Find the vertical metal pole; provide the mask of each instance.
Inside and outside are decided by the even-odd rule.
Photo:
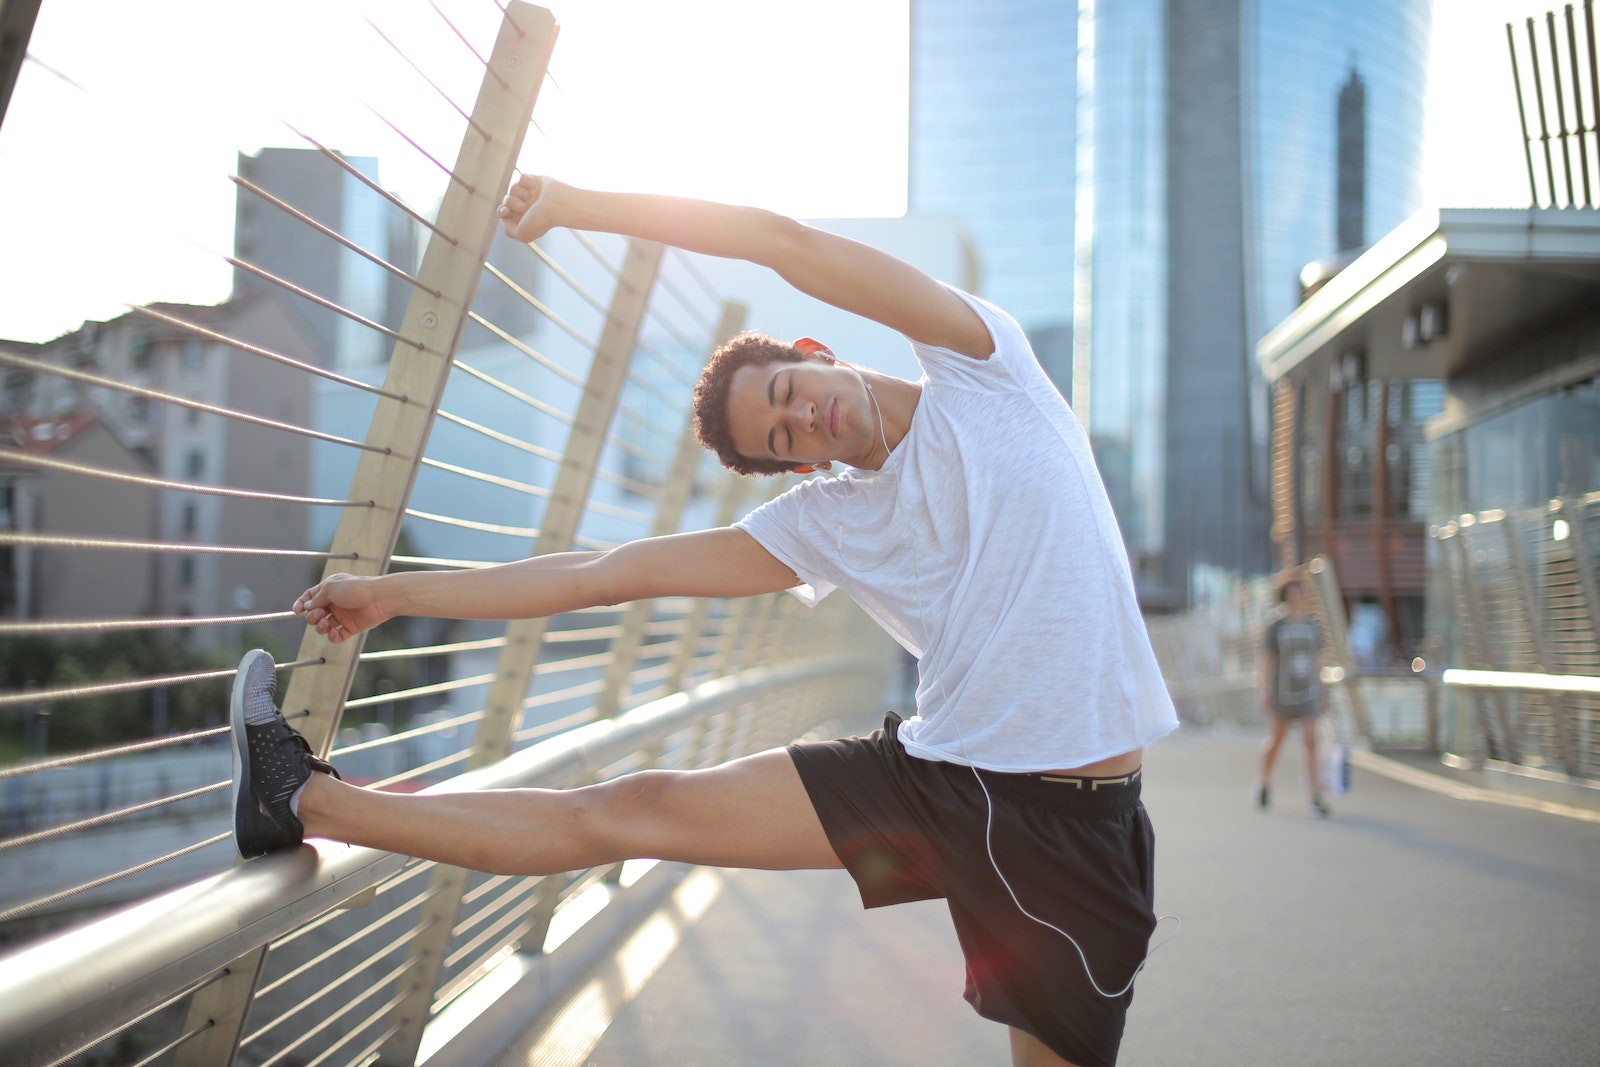
[[[361,454],[349,498],[374,501],[373,508],[346,508],[332,544],[334,555],[353,553],[357,559],[329,563],[324,574],[343,569],[368,576],[382,572],[392,550],[495,227],[498,202],[509,181],[554,45],[558,27],[549,11],[513,0],[503,21],[452,174],[457,178],[448,188],[417,275],[418,280],[399,333],[423,346],[397,342],[388,369],[384,389],[405,399],[378,401],[366,439],[384,451]],[[362,641],[334,645],[308,629],[297,659],[322,661],[318,666],[296,670],[284,691],[283,708],[318,753],[328,753],[356,665]],[[245,1015],[254,994],[266,950],[264,946],[229,964],[226,977],[206,987],[190,1001],[189,1028],[211,1023],[203,1035],[183,1045],[174,1056],[174,1067],[217,1067],[234,1062]]]
[[[1551,669],[1552,663],[1545,635],[1542,609],[1546,599],[1535,586],[1532,574],[1518,540],[1514,517],[1508,511],[1501,522],[1507,552],[1517,589],[1515,600],[1523,616],[1521,622],[1532,646],[1535,660],[1531,666],[1536,672],[1545,673]],[[1561,693],[1551,693],[1534,698],[1544,700],[1550,714],[1562,763],[1569,773],[1575,773],[1576,762],[1569,720],[1569,702]]]
[[[1600,579],[1597,579],[1596,566],[1600,558],[1588,540],[1584,527],[1584,504],[1575,502],[1570,505],[1562,501],[1561,513],[1567,522],[1568,528],[1566,543],[1578,580],[1583,617],[1576,624],[1600,644]],[[1591,711],[1578,719],[1577,725],[1583,737],[1575,744],[1582,764],[1578,772],[1594,777],[1600,767],[1593,764],[1595,717]]]
[[[1350,388],[1350,383],[1344,383],[1339,391],[1329,388],[1325,407],[1325,420],[1321,453],[1323,457],[1321,485],[1319,489],[1322,506],[1321,513],[1320,533],[1316,550],[1325,554],[1336,541],[1335,533],[1339,512],[1339,480],[1340,472],[1338,443],[1344,393]]]
[[[604,718],[614,717],[621,708],[628,682],[643,642],[643,632],[652,612],[653,601],[645,600],[631,603],[623,614],[620,636],[614,641],[595,709],[598,716]],[[650,530],[650,536],[661,536],[677,532],[694,486],[703,452],[695,433],[692,415],[687,416]],[[726,303],[712,339],[713,352],[741,330],[747,311],[744,305],[731,301]]]
[[[1472,537],[1466,525],[1461,525],[1455,540],[1460,563],[1461,585],[1467,609],[1465,616],[1471,620],[1471,629],[1475,637],[1473,653],[1482,669],[1502,669],[1493,653],[1490,638],[1486,631],[1485,618],[1475,571],[1473,567],[1470,541]],[[1519,762],[1521,747],[1517,738],[1503,690],[1496,688],[1488,692],[1493,701],[1503,749],[1498,755],[1513,762]],[[1487,741],[1493,735],[1485,735]]]
[[[1570,148],[1565,120],[1565,106],[1563,86],[1560,74],[1559,48],[1554,11],[1549,11],[1546,16],[1550,51],[1551,75],[1557,112],[1558,127],[1557,136],[1560,141],[1567,195],[1567,206],[1572,207],[1575,201],[1571,167]]]
[[[1537,54],[1537,42],[1534,17],[1529,17],[1526,21],[1536,100],[1538,107],[1540,134],[1547,176],[1551,205],[1555,206],[1556,196],[1556,185],[1545,104],[1543,95],[1541,70]]]
[[[1467,588],[1470,580],[1457,526],[1453,522],[1436,535],[1440,549],[1439,556],[1442,562],[1441,576],[1446,583],[1448,599],[1452,605],[1462,666],[1471,667],[1486,666],[1478,655],[1477,623]],[[1488,755],[1498,755],[1496,735],[1481,689],[1475,687],[1469,692]],[[1462,694],[1457,693],[1454,698],[1459,699]]]
[[[1299,465],[1300,421],[1298,417],[1299,385],[1286,377],[1274,384],[1271,453],[1271,494],[1273,519],[1271,537],[1276,553],[1276,564],[1279,569],[1299,563],[1298,484],[1302,475]]]
[[[1594,117],[1592,124],[1592,130],[1596,140],[1596,162],[1600,166],[1600,65],[1596,53],[1597,39],[1594,17],[1594,0],[1585,0],[1584,4],[1591,92],[1590,103],[1590,112]],[[1576,87],[1581,96],[1581,76]]]
[[[1532,154],[1532,138],[1528,127],[1526,107],[1517,59],[1514,30],[1513,23],[1507,22],[1506,29],[1508,48],[1521,129],[1527,174],[1529,183],[1530,201],[1533,206],[1538,206],[1539,200],[1537,183]]]
[[[623,266],[536,541],[534,555],[568,551],[573,543],[636,345],[664,249],[657,243],[631,240]],[[395,1034],[380,1052],[380,1065],[413,1064],[467,884],[467,871],[442,864],[435,869],[411,951],[413,961],[404,978],[404,998],[394,1010]],[[506,640],[468,761],[468,769],[486,766],[508,756],[548,626],[547,618],[517,620],[508,625]]]
[[[1391,487],[1388,456],[1390,441],[1390,410],[1393,379],[1381,379],[1379,386],[1379,409],[1374,429],[1373,452],[1373,541],[1376,557],[1380,601],[1388,626],[1391,648],[1398,649],[1401,643],[1400,620],[1394,589],[1393,565],[1389,548],[1391,525]]]
[[[1582,99],[1582,71],[1579,63],[1573,7],[1569,3],[1565,8],[1565,15],[1570,67],[1574,81],[1575,138],[1577,142],[1579,154],[1579,168],[1581,174],[1585,206],[1594,206],[1589,168],[1587,138],[1588,131],[1586,127]],[[1600,123],[1600,114],[1595,117]]]
[[[1584,623],[1590,631],[1600,635],[1600,580],[1596,574],[1596,563],[1600,553],[1592,550],[1587,541],[1581,503],[1573,506],[1562,500],[1559,513],[1567,521],[1567,541],[1572,562],[1579,581],[1585,614]]]

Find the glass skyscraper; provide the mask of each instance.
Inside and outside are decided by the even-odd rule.
[[[958,216],[970,228],[978,249],[983,295],[1009,311],[1029,333],[1043,365],[1065,394],[1069,388],[1073,282],[1076,9],[1062,0],[911,0],[911,55],[909,208],[917,214]]]
[[[1165,0],[1081,0],[1079,7],[1078,112],[1074,372],[1075,411],[1087,427],[1137,576],[1162,543],[1165,324],[1167,319],[1166,70]]]
[[[1430,0],[1353,0],[1292,3],[1283,0],[1259,4],[1253,29],[1254,92],[1250,100],[1257,263],[1254,275],[1252,342],[1283,319],[1299,303],[1298,274],[1307,263],[1374,242],[1422,206],[1422,142],[1431,18]],[[1359,241],[1351,245],[1338,239],[1337,123],[1341,94],[1351,101],[1352,89],[1364,127],[1364,212]]]
[[[1089,430],[1147,607],[1185,604],[1197,570],[1261,573],[1271,567],[1267,473],[1268,411],[1254,343],[1298,303],[1301,268],[1376,239],[1421,206],[1422,141],[1431,0],[973,0],[912,0],[910,204],[914,212],[960,215],[974,232],[988,296],[1014,313],[1033,336],[1042,361]]]

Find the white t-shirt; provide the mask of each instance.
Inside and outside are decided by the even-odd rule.
[[[995,353],[985,361],[911,342],[925,375],[911,427],[880,471],[846,470],[836,477],[809,479],[736,522],[802,580],[791,592],[811,605],[839,586],[919,660],[917,714],[900,724],[899,738],[912,755],[1008,772],[1074,768],[1148,745],[1178,725],[1137,604],[1123,543],[1082,427],[1038,364],[1018,323],[990,303],[957,291],[983,319],[994,341]]]

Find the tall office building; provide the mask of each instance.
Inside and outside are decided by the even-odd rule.
[[[344,170],[314,150],[265,147],[256,156],[239,155],[238,176],[288,207],[339,233],[371,255],[364,256],[294,218],[282,207],[241,187],[236,200],[235,254],[249,267],[235,267],[234,291],[238,295],[281,288],[247,268],[265,271],[368,320],[394,329],[410,292],[405,282],[382,264],[407,272],[415,269],[416,243],[409,223],[354,174]],[[346,372],[382,365],[388,358],[390,341],[368,325],[306,299],[291,296],[290,303],[318,351],[295,355]],[[376,182],[378,161],[368,157],[346,157],[349,167]]]
[[[1142,591],[1161,544],[1166,415],[1164,410],[1168,251],[1166,117],[1167,56],[1164,0],[1080,0],[1076,190],[1074,378],[1075,411],[1086,425]]]
[[[1080,0],[1075,373],[1095,448],[1133,560],[1142,598],[1149,608],[1181,607],[1206,569],[1257,574],[1270,568],[1266,391],[1254,357],[1255,342],[1298,303],[1300,270],[1388,231],[1421,205],[1421,147],[1430,15],[1429,0]]]
[[[1069,393],[1071,368],[1074,128],[1075,124],[1076,9],[1062,0],[912,0],[910,12],[911,54],[909,208],[916,214],[957,216],[970,228],[977,247],[983,295],[1012,313],[1029,334],[1045,368],[1064,393]]]

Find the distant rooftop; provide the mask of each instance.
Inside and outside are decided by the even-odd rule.
[[[1257,343],[1257,357],[1268,380],[1305,376],[1350,352],[1361,354],[1369,378],[1445,378],[1494,348],[1498,340],[1583,307],[1593,307],[1600,288],[1600,210],[1563,208],[1495,209],[1431,209],[1417,213],[1326,280],[1292,313]]]

